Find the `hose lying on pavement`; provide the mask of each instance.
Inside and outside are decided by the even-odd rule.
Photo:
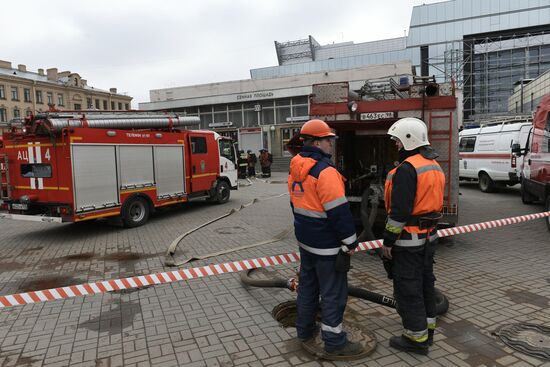
[[[293,291],[293,283],[295,279],[289,279],[289,280],[279,277],[273,277],[265,279],[252,278],[251,275],[256,269],[249,269],[251,270],[240,272],[240,278],[243,284],[255,287],[270,288],[285,288]],[[392,308],[396,308],[396,302],[393,298],[361,288],[353,286],[348,286],[348,295],[385,306]],[[444,315],[448,310],[449,302],[445,295],[436,288],[436,315]]]
[[[209,225],[227,217],[244,209],[261,201],[277,198],[288,195],[288,193],[281,193],[283,194],[276,195],[261,199],[257,198],[246,204],[241,205],[239,208],[233,208],[227,213],[204,223],[184,233],[176,238],[169,246],[165,255],[165,266],[180,266],[192,261],[200,259],[203,259],[228,253],[244,249],[255,247],[282,240],[289,233],[291,229],[287,229],[287,230],[278,234],[271,239],[253,244],[238,247],[204,255],[196,255],[177,262],[174,257],[176,249],[183,239],[194,232]]]

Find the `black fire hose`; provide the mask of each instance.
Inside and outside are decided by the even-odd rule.
[[[252,278],[251,275],[256,269],[251,269],[240,273],[241,282],[252,287],[272,288],[284,288],[292,290],[294,279],[286,279],[278,277],[274,277],[267,279]],[[362,299],[384,306],[392,308],[396,308],[396,302],[394,298],[377,293],[361,288],[352,286],[348,286],[348,295],[354,297]],[[436,315],[440,316],[446,313],[449,307],[449,302],[445,295],[436,288]]]

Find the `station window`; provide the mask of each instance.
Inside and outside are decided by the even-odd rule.
[[[459,148],[459,152],[473,152],[475,147],[475,145],[476,137],[464,137],[460,139]]]
[[[191,137],[191,140],[192,154],[203,154],[207,153],[207,147],[206,138],[202,137]]]
[[[26,178],[48,178],[52,177],[52,169],[50,164],[43,164],[21,164],[21,175]]]

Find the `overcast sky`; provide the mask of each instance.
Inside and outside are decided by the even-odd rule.
[[[131,0],[99,0],[84,2],[71,0],[29,1],[3,2],[0,26],[0,59],[12,62],[13,67],[24,63],[30,71],[55,67],[61,71],[68,70],[79,73],[92,86],[103,89],[118,88],[119,93],[127,93],[134,98],[132,105],[137,109],[137,102],[149,102],[149,90],[154,89],[250,78],[249,69],[278,65],[273,41],[281,42],[306,38],[311,34],[321,45],[345,41],[362,42],[402,36],[409,26],[412,6],[436,2],[436,0],[330,0],[211,0],[193,1],[159,0],[153,1]]]

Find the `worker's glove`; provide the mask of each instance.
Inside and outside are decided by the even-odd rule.
[[[385,271],[386,271],[388,279],[393,279],[393,275],[392,271],[393,265],[393,260],[391,259],[389,259],[383,256],[381,256],[381,257]]]
[[[383,245],[386,247],[392,247],[398,239],[399,235],[396,234],[385,230],[383,234]]]
[[[349,254],[349,255],[357,248],[359,243],[358,242],[356,239],[352,244],[347,244],[349,245],[344,244],[341,246],[341,250],[344,252]]]
[[[344,253],[344,249],[340,249],[336,257],[335,266],[335,271],[340,272],[348,272],[350,269],[351,256],[349,255],[349,251]]]

